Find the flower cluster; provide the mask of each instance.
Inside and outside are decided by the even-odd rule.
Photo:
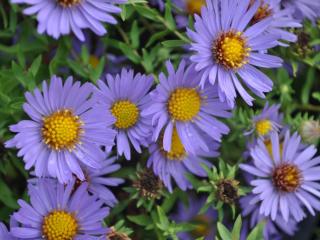
[[[160,73],[149,72],[147,60],[142,62],[147,74],[135,72],[136,65],[111,69],[117,74],[103,74],[98,81],[77,81],[71,76],[66,79],[54,75],[47,81],[25,93],[26,102],[22,105],[26,119],[8,127],[14,136],[5,142],[5,148],[17,148],[17,156],[22,158],[25,167],[33,176],[28,182],[28,201],[18,200],[19,209],[11,216],[11,225],[9,230],[0,222],[0,239],[90,239],[130,239],[127,233],[118,232],[116,227],[107,227],[104,221],[113,207],[117,206],[119,197],[126,198],[111,189],[122,184],[127,176],[127,171],[120,172],[126,164],[132,168],[139,156],[145,171],[137,174],[138,179],[131,185],[139,190],[139,197],[148,199],[152,204],[145,208],[149,211],[161,195],[177,197],[194,188],[205,193],[212,192],[207,199],[188,195],[189,205],[178,204],[178,213],[170,217],[177,222],[195,222],[199,225],[188,233],[183,231],[177,235],[181,239],[192,239],[202,237],[212,239],[216,236],[215,220],[221,222],[222,204],[232,205],[233,212],[239,197],[243,216],[249,219],[244,225],[241,238],[246,239],[248,230],[255,227],[262,220],[266,220],[266,226],[263,232],[264,239],[275,239],[281,231],[293,236],[299,222],[320,210],[320,158],[314,145],[305,145],[298,133],[290,133],[291,125],[286,125],[280,104],[273,105],[264,100],[277,83],[268,70],[283,67],[283,60],[273,48],[283,48],[298,40],[292,29],[303,27],[303,19],[307,18],[314,22],[320,11],[320,2],[304,0],[172,0],[165,3],[161,1],[151,1],[152,6],[159,5],[161,11],[165,11],[165,18],[159,17],[173,33],[183,37],[187,46],[182,46],[187,56],[177,62],[174,58],[164,60]],[[11,2],[29,5],[22,12],[28,15],[36,15],[39,34],[46,34],[56,39],[73,33],[78,39],[72,51],[83,52],[80,41],[85,41],[88,33],[84,29],[91,29],[95,35],[102,36],[107,32],[104,23],[117,24],[113,13],[132,14],[126,6],[131,4],[136,11],[150,18],[150,13],[158,13],[146,3],[122,0],[11,0]],[[253,107],[255,101],[263,108],[262,112],[251,117],[251,130],[242,129],[247,148],[243,155],[245,160],[239,165],[250,188],[247,197],[236,178],[236,167],[224,167],[219,175],[216,170],[217,163],[214,159],[221,155],[224,138],[233,135],[232,119],[240,107]],[[104,38],[100,41],[117,45],[133,59],[139,55],[138,47],[129,47],[112,39]],[[172,31],[168,22],[168,11],[172,6],[178,28]],[[130,34],[132,39],[128,39],[122,29],[117,29],[126,42],[139,46],[134,30]],[[152,225],[143,217],[136,219],[132,222],[138,222],[149,230],[158,226],[154,221]],[[319,135],[310,129],[310,125],[318,127],[317,121],[303,126],[313,140]],[[92,70],[101,65],[98,58],[92,59],[83,53]],[[206,206],[218,201],[217,211]],[[142,32],[150,29],[148,22],[144,20],[145,28]],[[148,55],[143,47],[143,55]],[[158,218],[152,215],[152,221]]]

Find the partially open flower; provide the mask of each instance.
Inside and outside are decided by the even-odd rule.
[[[131,240],[131,238],[126,234],[121,232],[117,232],[117,230],[113,227],[111,227],[109,232],[107,234],[106,239],[109,240]]]
[[[155,199],[160,197],[160,193],[163,187],[163,184],[159,177],[155,175],[151,169],[146,168],[146,169],[141,172],[136,175],[138,175],[138,179],[134,182],[133,186],[139,190],[141,196]]]
[[[300,129],[300,133],[304,141],[308,143],[313,143],[320,139],[320,121],[310,120],[308,121],[304,121],[301,125]]]
[[[239,197],[238,188],[239,182],[233,179],[222,179],[216,184],[217,190],[217,198],[221,201],[228,204],[233,204],[238,197]]]

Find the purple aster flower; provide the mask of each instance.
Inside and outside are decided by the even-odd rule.
[[[123,154],[128,161],[131,157],[130,146],[130,142],[137,152],[141,153],[141,146],[148,146],[149,139],[151,132],[151,121],[150,117],[141,116],[141,112],[150,104],[150,96],[147,94],[153,83],[153,77],[151,76],[142,75],[139,73],[135,75],[133,70],[122,69],[121,74],[118,74],[114,77],[109,74],[106,77],[106,83],[102,81],[98,81],[98,88],[95,90],[94,97],[99,104],[99,107],[107,111],[114,116],[116,120],[113,127],[117,132],[116,139],[117,146],[117,151],[119,155]]]
[[[196,14],[200,15],[201,11],[201,8],[206,5],[206,0],[196,0],[198,1],[190,0],[173,0],[172,2],[180,9],[182,10],[184,14],[179,14],[176,16],[176,20],[178,27],[183,28],[188,26],[188,20],[190,15],[192,15]]]
[[[101,169],[93,169],[88,167],[84,167],[83,170],[85,176],[84,180],[77,179],[75,176],[72,181],[76,180],[76,185],[80,185],[82,183],[87,183],[88,187],[88,191],[93,195],[96,195],[99,200],[103,201],[107,205],[111,207],[118,203],[118,202],[115,196],[109,188],[110,186],[114,187],[119,185],[125,181],[119,178],[113,177],[107,177],[106,175],[114,172],[121,168],[120,164],[114,164],[116,157],[110,157],[103,161]],[[28,180],[29,183],[34,184],[38,182],[38,178],[32,178]],[[34,176],[34,171],[30,173]],[[50,177],[46,179],[51,179]]]
[[[115,132],[111,129],[111,125],[114,121],[113,117],[105,114],[105,109],[95,105],[92,99],[89,99],[93,89],[93,85],[87,82],[83,85],[79,82],[73,82],[73,78],[69,77],[63,85],[62,78],[53,76],[49,85],[44,81],[42,85],[42,94],[37,87],[33,93],[28,92],[25,94],[27,101],[23,106],[24,110],[32,120],[22,120],[17,124],[10,127],[11,131],[17,133],[12,139],[6,142],[6,147],[15,147],[19,149],[18,156],[22,156],[25,163],[25,168],[28,169],[35,165],[35,175],[39,177],[48,175],[57,179],[63,183],[69,182],[74,173],[80,180],[84,180],[85,178],[81,165],[97,169],[101,168],[105,155],[99,146],[112,146],[114,141]]]
[[[272,68],[282,67],[282,60],[278,57],[270,55],[265,53],[268,49],[274,47],[277,43],[279,36],[266,32],[272,22],[271,16],[253,25],[249,24],[260,6],[259,0],[250,5],[250,0],[207,0],[207,6],[202,8],[201,17],[195,15],[195,31],[188,29],[187,34],[192,39],[191,50],[196,51],[190,58],[196,65],[196,70],[202,74],[200,85],[203,86],[208,81],[213,85],[218,86],[219,99],[226,102],[233,107],[235,102],[237,91],[247,104],[252,105],[253,99],[242,85],[245,84],[248,89],[258,96],[264,98],[264,93],[272,91],[273,82],[263,73],[255,67]],[[242,78],[242,83],[238,80]]]
[[[320,157],[314,157],[317,151],[314,145],[301,148],[301,137],[296,133],[292,135],[287,130],[283,143],[279,142],[279,136],[277,132],[272,132],[270,137],[272,152],[268,151],[267,147],[261,139],[259,139],[257,145],[252,148],[250,152],[253,160],[253,164],[240,164],[240,168],[257,177],[257,179],[250,182],[253,187],[252,193],[256,196],[259,201],[260,209],[259,213],[265,216],[271,216],[271,220],[275,220],[279,213],[287,223],[291,217],[298,222],[302,220],[305,216],[303,207],[306,207],[313,216],[315,213],[314,209],[320,210],[320,200],[316,197],[320,197],[320,184],[316,181],[320,180],[319,169]]]
[[[106,52],[106,47],[103,42],[99,39],[96,38],[95,35],[88,33],[90,32],[85,32],[85,42],[83,42],[77,39],[78,38],[73,38],[72,45],[74,49],[77,54],[75,57],[73,54],[72,58],[77,58],[81,53],[83,45],[87,48],[89,57],[88,58],[88,62],[90,66],[94,69],[96,69],[101,63],[101,58],[105,57],[104,71],[102,72],[107,73],[115,74],[121,71],[122,66],[127,59],[127,57],[123,56],[117,56],[113,54],[109,53]]]
[[[257,23],[271,16],[272,20],[270,26],[266,31],[271,34],[276,35],[280,35],[281,40],[290,41],[288,42],[293,42],[297,41],[297,36],[294,34],[285,30],[284,28],[296,28],[302,26],[292,16],[292,12],[293,12],[291,8],[287,8],[283,9],[281,7],[281,0],[251,0],[251,6],[254,2],[259,1],[260,5],[251,22],[252,24]],[[283,46],[287,46],[288,45],[280,42],[278,43]]]
[[[205,237],[204,240],[211,240],[215,238],[216,230],[214,226],[217,219],[217,213],[214,209],[210,208],[203,214],[199,214],[200,210],[206,202],[206,198],[200,197],[202,198],[196,198],[191,195],[188,199],[188,206],[181,202],[178,203],[177,211],[171,218],[178,223],[188,223],[195,224],[196,228],[190,232],[184,232],[178,233],[179,239],[188,240],[192,240],[201,237]]]
[[[242,215],[248,218],[244,220],[241,236],[241,240],[246,240],[247,238],[248,231],[254,228],[259,222],[264,221],[266,222],[263,233],[264,240],[274,240],[278,239],[278,240],[282,239],[280,233],[282,232],[288,235],[293,236],[297,228],[297,223],[291,217],[286,223],[283,218],[279,213],[274,222],[270,218],[260,214],[258,205],[254,202],[257,200],[259,201],[259,197],[251,195],[246,196],[241,198],[240,201],[241,208],[243,208]]]
[[[6,226],[1,222],[0,223],[0,239],[3,240],[17,240],[17,238],[13,237],[9,231],[8,231]]]
[[[286,7],[288,8],[292,8],[294,11],[294,17],[299,20],[303,20],[306,18],[307,18],[313,22],[320,16],[319,11],[320,13],[320,1],[300,0],[282,0],[282,4]]]
[[[124,182],[124,180],[120,178],[112,177],[106,177],[105,174],[111,174],[121,168],[120,164],[114,164],[116,157],[112,157],[105,160],[102,164],[102,168],[98,169],[93,169],[89,168],[85,171],[86,175],[86,180],[83,182],[87,182],[88,186],[88,191],[94,195],[95,195],[102,201],[106,204],[112,207],[118,202],[114,194],[110,191],[109,186],[117,186]]]
[[[22,3],[30,5],[29,7],[24,10],[24,14],[31,15],[36,14],[38,22],[38,32],[41,34],[45,33],[57,39],[62,35],[66,35],[72,32],[83,42],[85,38],[82,29],[90,28],[95,34],[101,36],[107,33],[103,23],[116,24],[116,19],[111,14],[121,12],[121,9],[113,4],[123,4],[127,2],[127,0],[43,0],[11,0],[12,3]]]
[[[222,135],[229,133],[229,128],[223,123],[216,119],[216,117],[222,117],[226,118],[231,116],[228,105],[219,101],[216,89],[211,86],[206,86],[199,90],[200,76],[195,70],[193,65],[186,67],[186,62],[182,60],[176,72],[169,60],[166,64],[168,74],[167,78],[162,72],[159,77],[160,83],[154,91],[150,94],[152,102],[149,108],[147,108],[141,115],[152,115],[152,122],[155,128],[153,132],[152,140],[155,142],[159,139],[160,133],[163,129],[163,147],[165,151],[170,151],[173,133],[175,129],[186,151],[195,154],[197,149],[208,151],[209,148],[205,138],[208,137],[216,141],[221,141]]]
[[[281,129],[283,120],[283,114],[279,112],[280,106],[280,104],[274,105],[269,106],[269,103],[267,102],[264,107],[261,113],[253,118],[253,129],[247,133],[249,134],[255,132],[256,132],[258,136],[263,137],[269,136],[269,134],[273,131],[277,131],[277,132]]]
[[[18,222],[19,226],[11,228],[12,235],[20,239],[42,239],[43,237],[48,240],[63,239],[92,239],[83,237],[84,235],[93,236],[103,234],[107,231],[102,225],[102,221],[109,213],[109,208],[102,207],[103,203],[97,200],[95,196],[90,196],[86,190],[87,186],[86,182],[75,189],[74,180],[66,185],[50,180],[40,179],[36,185],[28,185],[28,191],[31,203],[29,204],[23,200],[18,200],[20,208],[13,216],[14,220]]]
[[[201,165],[204,164],[210,167],[212,164],[206,160],[201,157],[215,157],[220,154],[216,151],[220,145],[210,139],[205,139],[211,144],[207,144],[210,146],[210,150],[205,152],[200,149],[197,151],[197,155],[195,154],[186,152],[181,140],[175,127],[171,138],[171,147],[169,151],[166,151],[164,148],[162,139],[163,133],[157,142],[153,144],[149,147],[150,156],[147,163],[148,168],[152,167],[155,174],[162,180],[164,184],[171,193],[173,189],[171,182],[171,178],[173,178],[181,190],[185,191],[192,188],[191,184],[186,177],[186,173],[191,173],[200,177],[206,177],[207,173],[206,172]]]
[[[163,11],[165,7],[164,0],[149,0],[150,4],[153,5],[158,5],[160,10]]]

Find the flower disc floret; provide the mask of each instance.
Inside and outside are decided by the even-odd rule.
[[[71,111],[67,109],[63,109],[55,112],[48,116],[43,119],[43,125],[42,129],[41,129],[44,141],[49,147],[58,150],[67,149],[71,150],[75,148],[76,144],[80,143],[80,137],[83,132],[81,128],[83,124],[78,116],[74,115]]]
[[[276,167],[273,172],[272,176],[272,180],[274,185],[279,191],[286,192],[294,192],[300,185],[300,171],[296,165],[290,164],[283,164],[281,165]]]
[[[80,0],[57,0],[57,1],[61,6],[66,7],[71,7],[77,5],[82,1]]]
[[[201,13],[201,9],[206,3],[206,1],[204,0],[187,0],[187,1],[186,5],[188,13],[191,14],[199,14]]]
[[[254,16],[251,21],[253,25],[254,24],[257,23],[265,19],[273,14],[273,12],[269,4],[264,2],[263,0],[251,0],[250,2],[250,6],[252,6],[253,5],[255,1],[261,1],[260,6]]]
[[[168,101],[168,111],[172,118],[175,120],[186,122],[190,121],[196,117],[200,110],[201,106],[201,98],[199,94],[196,89],[192,88],[179,88],[172,92]]]
[[[112,115],[116,118],[115,126],[120,129],[127,129],[133,126],[137,123],[139,116],[139,110],[137,106],[133,103],[131,101],[125,100],[120,100],[122,101],[115,102],[112,107],[111,110]]]
[[[57,210],[59,211],[54,211],[45,217],[43,222],[42,227],[43,234],[45,239],[50,240],[68,240],[73,239],[75,235],[76,237],[78,225],[76,219],[69,213],[62,211]]]
[[[258,135],[263,136],[269,134],[272,129],[272,123],[271,121],[267,119],[265,119],[258,121],[256,124],[256,130],[258,134]]]
[[[230,32],[221,33],[220,35],[214,42],[212,51],[216,62],[221,65],[227,69],[239,69],[244,65],[248,63],[247,58],[249,55],[251,49],[247,47],[246,39],[244,37],[241,32],[228,31]]]
[[[173,130],[172,138],[171,147],[170,151],[166,151],[162,148],[164,147],[160,147],[162,152],[163,152],[164,156],[170,160],[181,160],[181,161],[185,158],[187,154],[179,136],[176,129]],[[163,140],[162,140],[163,138],[161,136],[159,143],[162,144]]]

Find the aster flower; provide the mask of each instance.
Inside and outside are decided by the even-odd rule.
[[[253,118],[252,120],[253,124],[253,129],[246,134],[249,134],[254,132],[260,137],[264,137],[269,136],[269,134],[273,131],[277,131],[277,132],[281,129],[283,120],[283,114],[279,112],[280,108],[280,104],[274,105],[269,106],[269,103],[267,102],[264,107],[261,113]]]
[[[274,35],[266,32],[272,21],[271,17],[265,19],[253,25],[249,25],[260,5],[259,0],[251,5],[249,0],[242,1],[232,0],[207,0],[207,6],[202,8],[201,17],[195,15],[195,31],[188,29],[187,33],[191,40],[191,50],[196,51],[190,58],[196,65],[196,71],[200,72],[202,76],[200,84],[202,88],[207,81],[214,85],[218,86],[219,97],[221,101],[225,101],[233,108],[237,94],[236,90],[248,105],[252,105],[253,99],[247,92],[240,81],[239,77],[249,90],[258,96],[264,98],[264,93],[272,91],[273,82],[263,73],[255,67],[272,68],[276,68],[282,66],[282,60],[278,57],[265,53],[268,49],[277,45],[278,35]]]
[[[154,91],[150,93],[152,102],[149,108],[142,112],[143,116],[152,116],[152,121],[154,128],[152,139],[155,143],[159,139],[160,133],[163,129],[163,150],[170,151],[174,130],[176,132],[182,144],[186,151],[195,154],[198,148],[208,152],[210,141],[206,143],[205,138],[208,137],[216,141],[221,141],[221,135],[229,133],[229,128],[223,123],[216,119],[216,117],[222,117],[226,118],[231,116],[228,105],[219,101],[216,89],[210,86],[206,87],[202,90],[198,88],[200,80],[200,76],[195,70],[193,65],[186,67],[186,63],[182,60],[176,72],[170,62],[166,63],[168,74],[167,78],[162,72],[159,77],[160,83]]]
[[[106,77],[107,82],[98,81],[98,88],[95,90],[94,97],[99,104],[99,107],[113,115],[116,120],[113,127],[117,132],[116,139],[117,147],[117,151],[119,155],[125,154],[124,155],[128,161],[131,157],[130,146],[129,141],[137,152],[141,153],[141,146],[147,146],[151,132],[151,121],[150,117],[146,117],[140,114],[148,105],[151,100],[149,95],[147,95],[153,83],[153,77],[139,74],[134,75],[133,70],[122,69],[121,74],[118,74],[114,77],[109,74]]]
[[[257,145],[252,148],[250,153],[253,160],[253,164],[240,164],[240,168],[249,173],[256,176],[257,179],[251,181],[250,184],[254,187],[252,191],[259,201],[260,209],[259,213],[274,220],[280,213],[286,222],[291,218],[298,222],[302,220],[305,216],[304,207],[306,207],[313,216],[315,213],[314,209],[320,210],[320,200],[316,197],[320,197],[320,184],[317,182],[320,178],[318,173],[319,169],[320,157],[314,157],[317,151],[315,146],[311,145],[307,147],[301,147],[301,137],[296,133],[292,135],[287,130],[282,146],[279,140],[279,135],[275,132],[271,133],[271,138],[272,154],[268,151],[266,146],[263,141],[259,138]]]
[[[92,195],[96,195],[98,199],[102,201],[107,205],[111,207],[118,203],[118,201],[115,196],[109,188],[110,186],[115,187],[113,186],[118,186],[124,182],[124,180],[120,178],[112,177],[105,176],[114,172],[121,168],[120,164],[114,164],[116,157],[110,157],[102,162],[102,167],[99,169],[95,169],[84,167],[83,170],[85,178],[84,180],[80,180],[75,177],[71,180],[76,182],[75,185],[77,187],[83,183],[87,183],[88,188],[88,192],[92,194]],[[32,184],[36,184],[38,182],[38,178],[32,178],[27,181]],[[30,173],[34,176],[34,171]],[[50,178],[46,178],[47,180],[52,179]]]
[[[320,16],[319,12],[320,10],[320,3],[319,1],[301,0],[282,0],[282,4],[286,7],[288,8],[292,8],[294,11],[294,17],[299,20],[303,20],[303,19],[307,18],[313,22],[317,19],[316,18]]]
[[[177,14],[176,19],[178,27],[182,27],[180,28],[187,27],[188,25],[188,16],[191,15],[198,14],[198,16],[201,12],[201,8],[206,5],[206,0],[196,0],[198,1],[190,0],[173,0],[172,2],[180,9],[181,9],[184,14]]]
[[[0,239],[3,240],[16,240],[16,238],[12,236],[10,232],[8,230],[6,226],[1,222],[0,223]]]
[[[43,1],[37,0],[11,0],[11,3],[26,4],[30,5],[22,12],[28,15],[36,14],[38,22],[38,32],[41,34],[45,33],[57,39],[62,35],[67,35],[72,32],[82,41],[86,40],[82,30],[88,28],[92,30],[96,34],[101,36],[107,33],[103,23],[116,24],[116,19],[111,15],[114,13],[120,13],[122,9],[114,5],[117,4],[123,4],[127,2],[127,0],[101,0],[103,1],[95,0],[47,0]]]
[[[118,203],[118,202],[115,196],[109,188],[109,186],[117,186],[123,183],[125,181],[119,178],[113,177],[106,177],[105,174],[111,174],[121,168],[120,164],[114,164],[116,157],[112,157],[102,162],[102,169],[93,169],[87,168],[86,175],[86,180],[82,182],[87,182],[88,186],[88,191],[94,195],[95,195],[102,201],[106,204],[112,207],[113,206]]]
[[[95,70],[103,63],[102,59],[105,59],[105,62],[103,70],[104,73],[109,73],[114,74],[118,73],[121,69],[121,65],[123,65],[125,60],[128,59],[124,56],[117,56],[110,53],[106,53],[106,48],[101,39],[96,39],[95,35],[88,33],[90,32],[85,32],[85,43],[74,37],[72,43],[73,48],[77,55],[82,56],[83,46],[87,51],[87,59],[80,59],[88,64],[91,68]],[[70,56],[74,59],[74,55]]]
[[[19,200],[20,209],[12,216],[20,225],[11,229],[12,234],[19,239],[42,239],[43,237],[48,240],[63,239],[90,239],[96,235],[103,234],[107,231],[102,225],[103,220],[108,214],[110,210],[106,207],[102,207],[102,202],[97,200],[95,196],[91,196],[86,192],[87,184],[85,183],[80,186],[74,191],[74,180],[66,185],[57,182],[40,179],[36,185],[28,185],[28,191],[31,203],[29,204],[23,200]]]
[[[164,1],[165,0],[149,0],[150,4],[153,5],[157,5],[161,11],[163,11],[165,6]]]
[[[251,21],[252,25],[253,24],[257,23],[271,16],[272,20],[269,27],[266,31],[271,34],[280,35],[281,40],[290,41],[288,42],[293,42],[297,41],[297,36],[294,34],[285,30],[285,28],[296,28],[302,26],[292,16],[292,8],[287,8],[281,9],[281,0],[251,0],[250,3],[252,6],[254,2],[259,2],[260,5],[257,11]],[[279,42],[279,44],[283,46],[287,46],[286,44]]]
[[[297,228],[297,223],[293,219],[289,219],[286,223],[283,218],[279,213],[274,222],[271,218],[263,216],[259,212],[259,208],[257,203],[251,203],[258,199],[258,197],[255,197],[251,194],[240,199],[240,203],[242,210],[242,215],[248,218],[244,220],[241,236],[241,240],[247,240],[247,234],[246,234],[249,230],[254,228],[259,222],[264,221],[266,222],[263,232],[264,240],[281,240],[281,234],[282,232],[288,235],[293,236]]]
[[[171,139],[171,147],[169,151],[166,151],[164,148],[162,137],[155,143],[149,147],[150,156],[147,163],[147,166],[152,168],[155,174],[162,180],[164,184],[171,193],[173,191],[171,180],[173,178],[181,190],[185,191],[192,188],[191,184],[186,177],[186,173],[191,173],[198,176],[203,177],[207,176],[206,172],[201,165],[204,164],[210,167],[212,164],[206,160],[201,157],[215,157],[220,154],[216,151],[219,145],[216,142],[210,141],[210,147],[209,151],[205,152],[200,149],[196,152],[199,154],[188,153],[185,149],[180,138],[176,129],[174,128]]]
[[[170,217],[178,223],[182,223],[182,222],[194,224],[197,226],[193,231],[189,232],[183,232],[178,234],[179,239],[188,240],[192,240],[200,237],[204,237],[204,240],[210,240],[214,239],[216,234],[215,223],[217,219],[217,213],[214,209],[210,208],[203,214],[199,213],[206,201],[206,198],[201,197],[197,198],[193,196],[189,196],[187,205],[179,201],[177,208],[177,212]]]
[[[74,82],[70,76],[63,85],[62,78],[53,76],[49,85],[44,81],[42,85],[42,94],[37,87],[33,93],[27,92],[25,96],[28,102],[23,105],[24,110],[32,120],[22,120],[18,124],[10,126],[11,131],[17,133],[12,139],[6,142],[6,147],[14,147],[19,148],[18,157],[22,156],[27,170],[34,166],[36,177],[49,176],[57,179],[63,183],[69,182],[74,173],[81,181],[85,179],[81,165],[97,169],[102,168],[102,162],[105,158],[104,153],[99,146],[112,146],[115,134],[115,132],[111,129],[111,125],[114,121],[113,117],[104,113],[104,109],[98,106],[93,106],[94,102],[89,97],[92,93],[93,87],[89,82],[81,86],[80,82]]]

